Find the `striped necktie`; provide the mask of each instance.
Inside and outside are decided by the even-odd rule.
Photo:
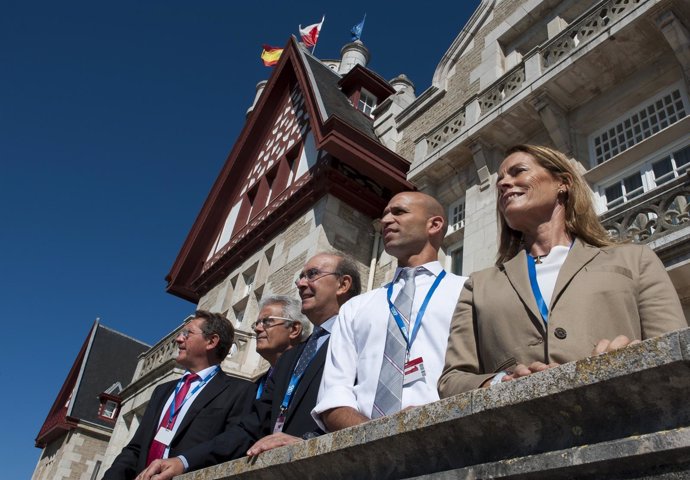
[[[407,348],[406,342],[393,316],[389,313],[387,332],[382,364],[379,376],[371,418],[376,418],[400,411],[401,407],[402,393],[404,374],[404,365]],[[404,281],[403,287],[395,300],[394,305],[403,319],[409,331],[410,318],[415,291],[415,268],[403,268],[400,273],[398,279]]]

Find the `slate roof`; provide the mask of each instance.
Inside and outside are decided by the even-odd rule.
[[[300,53],[311,74],[311,81],[318,99],[323,123],[331,116],[336,116],[354,128],[362,132],[374,140],[380,143],[380,141],[374,132],[373,120],[353,107],[348,97],[342,92],[338,83],[343,77],[307,52],[300,48]]]
[[[99,395],[118,382],[124,387],[130,383],[136,368],[139,355],[150,348],[149,345],[104,326],[97,320],[88,335],[70,370],[36,439],[36,446],[43,447],[62,432],[74,428],[74,421],[82,421],[112,429],[113,422],[98,417],[100,402]],[[64,408],[68,401],[68,409]]]
[[[111,425],[98,417],[99,395],[109,388],[113,383],[120,382],[124,387],[131,382],[138,360],[138,356],[150,347],[145,344],[99,324],[97,328],[84,365],[81,372],[79,384],[70,409],[68,415],[79,419],[103,425]]]

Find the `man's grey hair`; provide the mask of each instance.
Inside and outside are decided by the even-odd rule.
[[[272,295],[262,299],[259,304],[259,310],[260,310],[269,305],[280,305],[282,309],[282,316],[289,319],[293,322],[299,322],[302,326],[302,332],[299,341],[305,341],[311,332],[311,324],[307,317],[301,313],[301,301],[292,297],[281,295]]]

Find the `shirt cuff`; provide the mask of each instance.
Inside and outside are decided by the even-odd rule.
[[[499,371],[491,380],[489,386],[493,386],[501,383],[502,379],[507,376],[508,376],[508,372],[504,371]]]
[[[189,468],[189,464],[186,458],[182,455],[175,457],[179,459],[180,459],[184,467],[184,472],[187,472]]]

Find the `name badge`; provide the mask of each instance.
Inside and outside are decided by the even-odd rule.
[[[173,437],[173,430],[163,427],[161,427],[155,436],[154,440],[160,443],[165,445],[166,447],[170,445],[172,441]]]
[[[424,366],[422,357],[417,357],[406,362],[404,368],[404,380],[403,385],[405,386],[410,384],[418,380],[425,378],[426,374]]]
[[[276,423],[273,430],[273,433],[278,433],[282,432],[283,428],[286,418],[285,412],[281,412],[278,417],[276,421]]]

